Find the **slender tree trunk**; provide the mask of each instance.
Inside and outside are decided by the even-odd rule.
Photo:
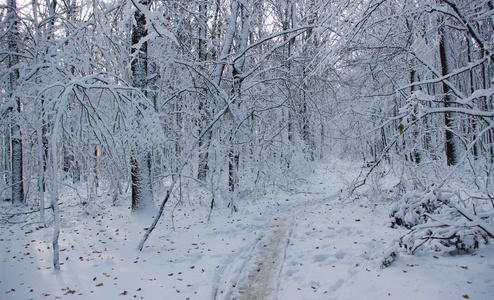
[[[38,187],[38,192],[40,212],[40,223],[43,224],[45,223],[44,212],[45,202],[44,204],[45,192],[45,171],[46,163],[45,154],[43,149],[41,123],[37,118],[37,127],[36,134],[37,132],[38,162],[38,181],[37,179]],[[40,115],[39,111],[37,115]]]
[[[207,28],[207,0],[204,0],[199,3],[198,28],[199,32],[198,49],[199,62],[204,63],[207,59],[207,46],[206,42]],[[209,161],[209,151],[210,141],[212,137],[212,132],[208,131],[204,137],[199,143],[199,157],[197,178],[201,181],[205,181],[209,170],[208,159]],[[207,111],[208,109],[208,99],[209,95],[207,87],[203,87],[201,95],[201,99],[199,105],[199,112],[201,116],[201,125],[200,123],[201,130],[206,124],[210,122]]]
[[[322,159],[324,158],[325,144],[325,131],[323,122],[321,122],[320,137],[320,150],[319,159],[323,160]]]
[[[229,159],[229,188],[230,192],[234,193],[239,181],[238,173],[239,167],[240,154],[236,145],[237,143],[237,123],[234,115],[232,112],[232,126],[230,138],[230,142],[228,155]],[[238,110],[241,101],[242,93],[242,85],[243,79],[242,74],[244,70],[245,57],[240,57],[233,63],[232,78],[233,76],[232,96],[235,101],[235,103],[231,106]],[[249,1],[246,1],[240,5],[240,11],[242,27],[240,37],[240,46],[239,52],[241,52],[247,48],[248,40],[250,29],[250,11],[251,7]],[[234,204],[231,209],[235,209]],[[249,8],[245,6],[249,4]]]
[[[209,151],[210,143],[212,136],[212,132],[208,131],[200,142],[199,145],[199,153],[198,172],[197,176],[198,180],[202,181],[206,181],[207,175],[209,171]],[[199,107],[199,110],[204,109],[202,103]],[[207,118],[203,118],[203,121],[209,120]],[[202,122],[202,126],[207,123],[206,122]]]
[[[306,72],[304,67],[303,85],[302,83],[303,88],[302,93],[302,107],[300,112],[302,121],[301,132],[302,130],[302,138],[304,141],[307,154],[310,161],[314,161],[315,157],[314,153],[315,151],[315,144],[313,140],[310,128],[310,124],[308,108],[308,100],[307,91],[308,87],[306,83]]]
[[[41,224],[45,225],[45,218],[44,214],[45,202],[45,182],[46,160],[45,152],[43,149],[43,130],[42,132],[44,115],[43,101],[39,101],[41,102],[35,104],[36,110],[36,129],[37,147],[38,169],[38,176],[37,180],[38,190],[38,199],[40,211],[40,216],[39,220]],[[33,18],[35,30],[35,37],[36,49],[35,64],[37,64],[39,60],[38,61],[40,52],[39,45],[39,41],[41,36],[39,24],[38,13],[38,0],[33,0],[32,4]],[[35,80],[39,83],[39,77]]]
[[[444,121],[446,129],[445,134],[445,148],[447,163],[449,166],[457,164],[455,142],[453,130],[454,122],[454,116],[452,112],[446,112],[444,116]],[[439,48],[440,56],[440,60],[443,77],[444,76],[450,73],[449,60],[449,37],[447,33],[447,28],[445,24],[442,24],[439,30],[440,38]],[[445,108],[452,107],[452,102],[453,100],[451,95],[449,86],[444,82],[442,83],[443,89],[443,104]]]
[[[52,239],[53,251],[53,262],[55,271],[59,271],[60,269],[59,241],[60,229],[60,219],[58,203],[58,163],[59,165],[58,156],[58,147],[57,143],[63,116],[65,112],[67,104],[66,99],[61,99],[57,105],[55,110],[57,113],[54,119],[52,135],[50,141],[50,146],[51,170],[52,171],[51,178],[51,207],[53,211],[54,220],[53,229],[54,230]]]
[[[414,140],[412,142],[414,146],[412,150],[411,156],[411,160],[417,164],[421,163],[420,162],[420,153],[418,149],[417,148],[418,145],[420,145],[419,140],[419,131],[416,124],[415,126],[414,124],[412,132],[412,136]],[[411,121],[415,121],[418,114],[419,113],[418,108],[418,102],[416,101],[412,104],[414,105],[413,109],[413,113]],[[417,75],[415,70],[413,69],[413,65],[412,65],[410,73],[410,83],[412,84],[417,81],[416,79]],[[412,85],[411,90],[411,96],[413,96],[413,93],[418,91],[420,89],[416,86]]]
[[[51,186],[51,206],[54,218],[52,243],[53,249],[53,263],[55,271],[60,271],[60,256],[59,247],[60,225],[60,219],[58,203],[58,147],[57,142],[63,115],[67,104],[65,99],[61,99],[55,110],[57,112],[52,124],[52,133],[50,141],[50,157],[48,154],[48,142],[47,131],[48,121],[45,128],[44,126],[44,138],[46,138],[46,145],[44,145],[46,153],[45,159],[51,158],[52,171],[51,178],[52,179]],[[48,28],[48,40],[55,40],[54,32],[55,18],[55,13],[57,4],[57,0],[47,0],[47,4],[49,4],[49,13],[51,17]],[[42,103],[42,108],[44,108],[44,103]]]
[[[309,76],[307,76],[307,71],[309,59],[305,59],[303,67],[302,90],[302,109],[300,113],[302,122],[302,139],[304,140],[307,154],[310,161],[314,161],[315,158],[316,146],[313,133],[311,129],[311,125],[310,116],[308,108],[309,98],[308,91],[310,87],[309,80]],[[305,56],[310,57],[310,52],[317,48],[317,43],[314,39],[313,34],[313,30],[309,29],[304,35],[304,48]],[[308,18],[308,25],[313,25],[316,20],[315,4],[314,1],[310,1],[311,12]],[[292,27],[297,26],[296,15],[297,15],[295,2],[292,5]]]
[[[47,110],[45,106],[45,101],[44,96],[41,96],[41,104],[40,106],[41,110],[40,114],[41,128],[41,137],[42,149],[42,153],[44,156],[43,162],[41,166],[40,166],[43,170],[44,175],[48,169],[49,151],[49,140],[48,136],[49,128],[49,124],[48,117],[46,112]],[[43,179],[43,186],[42,186],[44,193],[46,190],[46,186],[45,179]]]
[[[472,49],[472,44],[470,40],[470,37],[467,35],[465,39],[467,44],[467,54],[468,62],[471,63],[474,61],[474,57]],[[474,78],[475,75],[474,70],[470,70],[469,74],[470,94],[470,95],[474,93],[476,89],[476,82]],[[472,130],[472,135],[471,139],[476,141],[478,129],[478,122],[476,118],[472,118],[471,121]],[[480,143],[478,140],[473,147],[472,152],[473,150],[474,159],[476,160],[479,158],[480,154]]]
[[[52,170],[51,208],[53,212],[54,218],[52,243],[53,249],[53,263],[55,271],[59,271],[60,269],[59,241],[60,229],[60,220],[58,202],[58,162],[57,158],[58,156],[57,152],[58,147],[57,146],[58,124],[55,124],[54,130],[52,138],[51,148]],[[61,114],[61,112],[58,113]]]
[[[291,38],[288,43],[284,50],[284,55],[283,59],[286,69],[288,73],[287,77],[287,81],[288,105],[289,106],[287,115],[288,119],[287,129],[288,131],[288,141],[293,144],[294,140],[294,129],[293,110],[295,109],[295,105],[293,97],[293,92],[291,88],[291,82],[292,65],[291,58],[295,41],[295,39]],[[292,28],[293,22],[292,9],[290,0],[287,0],[286,6],[283,18],[284,18],[282,26],[284,31],[288,30]],[[284,34],[284,41],[288,40],[289,36],[288,34]]]

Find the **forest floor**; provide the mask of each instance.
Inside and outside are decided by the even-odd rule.
[[[376,199],[348,195],[349,183],[359,168],[334,159],[331,163],[321,164],[315,172],[291,187],[288,191],[264,196],[256,201],[242,200],[237,202],[237,213],[223,208],[214,210],[208,223],[209,205],[193,199],[200,199],[199,194],[183,196],[183,204],[172,202],[141,253],[136,248],[152,218],[148,216],[132,215],[127,205],[107,206],[105,200],[84,209],[80,206],[81,198],[72,190],[67,189],[61,196],[61,272],[53,272],[51,242],[53,232],[50,221],[46,227],[37,222],[37,213],[19,214],[6,221],[5,217],[19,211],[2,202],[0,229],[0,299],[126,299],[298,299],[494,299],[494,246],[492,242],[469,254],[440,256],[426,251],[413,256],[402,254],[387,268],[381,269],[382,253],[405,231],[386,227],[391,203]],[[111,198],[105,194],[102,199]]]

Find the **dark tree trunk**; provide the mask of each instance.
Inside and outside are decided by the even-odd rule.
[[[198,48],[198,58],[200,62],[205,62],[207,59],[207,47],[206,43],[207,25],[207,0],[205,0],[200,2],[199,6],[198,25],[199,33]],[[198,173],[197,178],[201,181],[205,181],[210,168],[208,164],[209,158],[209,148],[212,135],[211,131],[208,131],[204,137],[199,143],[199,152]],[[207,88],[203,88],[203,91],[199,105],[199,112],[201,116],[201,129],[210,121],[207,113],[208,107],[208,92]]]
[[[151,158],[148,149],[144,149],[136,140],[131,156],[131,170],[132,192],[132,211],[137,211],[146,209],[154,204],[151,180]],[[131,63],[131,68],[133,79],[133,86],[141,90],[146,95],[145,91],[148,69],[148,63],[147,42],[143,42],[138,50],[135,48],[147,34],[146,25],[146,19],[144,13],[141,12],[138,6],[134,15],[136,24],[133,25],[131,38],[133,47],[131,51],[134,57]],[[149,4],[149,0],[142,0],[138,2],[145,7]],[[142,116],[137,110],[136,114],[137,118],[137,127]],[[147,107],[141,107],[143,110]]]
[[[420,145],[419,138],[419,134],[418,130],[417,125],[414,125],[414,127],[412,131],[412,135],[414,140],[414,147],[411,154],[411,160],[416,163],[419,164],[421,159],[420,158],[420,153],[417,148],[418,145]],[[415,70],[414,70],[412,65],[412,68],[410,72],[410,83],[412,84],[416,82],[417,81],[416,79],[417,75]],[[418,109],[418,103],[416,102],[415,101],[413,111],[414,109],[414,113],[412,116],[412,122],[416,120],[416,116],[417,116],[419,112]],[[416,86],[412,85],[411,90],[411,97],[414,92],[415,92],[419,90],[420,89]]]
[[[293,111],[292,111],[295,107],[293,96],[293,92],[291,88],[291,82],[290,78],[292,71],[292,63],[290,59],[292,55],[295,39],[291,38],[288,43],[284,48],[283,58],[283,62],[287,71],[288,75],[287,81],[288,105],[289,105],[288,112],[287,137],[290,143],[294,143],[294,136]],[[293,23],[292,8],[287,5],[287,6],[284,12],[284,19],[282,24],[282,28],[284,31],[288,30],[292,28]],[[289,34],[284,34],[284,41],[287,41],[289,37]]]
[[[235,144],[236,142],[236,124],[235,119],[232,115],[232,124],[231,135],[229,141],[228,159],[229,179],[229,192],[235,192],[235,188],[238,183],[239,153]],[[240,98],[241,96],[241,90],[242,80],[240,76],[241,74],[242,64],[236,66],[235,63],[232,71],[233,79],[232,96]],[[232,105],[237,105],[236,103]]]
[[[456,155],[456,150],[454,138],[454,134],[452,130],[454,123],[454,117],[452,112],[446,112],[444,116],[444,120],[446,129],[445,134],[445,148],[447,163],[449,166],[457,164]],[[449,49],[448,48],[448,38],[446,30],[445,24],[442,24],[439,30],[440,38],[439,49],[442,74],[444,76],[450,73],[448,54]],[[444,80],[442,84],[444,96],[443,100],[443,104],[445,108],[452,107],[452,98],[450,88]]]
[[[23,171],[22,137],[20,123],[21,101],[17,93],[19,73],[15,66],[19,63],[18,50],[18,38],[19,40],[16,0],[9,0],[8,2],[7,17],[10,28],[7,34],[8,46],[10,54],[8,61],[8,66],[10,70],[10,77],[9,81],[10,87],[10,96],[13,100],[14,106],[10,109],[11,133],[11,158],[12,178],[11,182],[12,186],[12,204],[24,203]]]
[[[467,35],[465,39],[467,44],[467,58],[469,63],[473,63],[474,59],[472,48],[472,44],[470,40],[470,37]],[[469,74],[470,94],[474,93],[476,89],[476,83],[474,77],[475,75],[474,70],[470,70]],[[478,121],[476,118],[472,118],[471,122],[472,130],[472,138],[470,139],[475,140],[477,137],[478,125]],[[472,152],[476,161],[479,158],[480,154],[480,143],[478,140],[473,147]]]

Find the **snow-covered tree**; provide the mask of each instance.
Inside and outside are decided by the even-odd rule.
[[[151,175],[151,155],[150,150],[147,145],[143,145],[137,140],[132,150],[131,161],[132,199],[132,211],[138,211],[153,208],[154,204]],[[135,23],[132,27],[132,37],[131,66],[133,86],[138,89],[137,93],[147,94],[146,90],[148,77],[148,41],[146,41],[147,34],[146,21],[146,16],[140,9],[146,9],[149,4],[148,0],[141,0],[136,6],[136,10],[134,14]],[[142,126],[142,123],[140,110],[154,109],[143,105],[137,105],[136,120],[134,126]],[[136,95],[135,97],[141,97],[141,95]]]
[[[19,63],[19,44],[20,40],[19,29],[19,21],[16,0],[9,0],[7,3],[7,15],[6,20],[7,30],[6,34],[8,49],[8,78],[7,97],[7,111],[2,114],[10,119],[9,123],[10,131],[6,138],[7,144],[10,138],[10,151],[8,146],[6,150],[12,152],[8,155],[10,158],[11,174],[12,204],[19,204],[24,202],[23,156],[21,124],[21,100],[19,78],[20,78]]]

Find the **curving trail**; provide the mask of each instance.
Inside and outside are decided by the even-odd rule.
[[[287,261],[287,254],[298,238],[294,236],[294,230],[301,221],[306,220],[317,210],[325,210],[327,204],[341,198],[348,189],[349,183],[344,177],[345,173],[339,170],[336,165],[321,168],[300,186],[294,185],[291,196],[266,211],[262,212],[263,217],[267,218],[261,226],[252,230],[258,231],[258,237],[242,251],[230,256],[225,262],[225,264],[217,274],[216,283],[213,289],[212,297],[217,300],[232,299],[278,299],[283,289],[285,268]]]

